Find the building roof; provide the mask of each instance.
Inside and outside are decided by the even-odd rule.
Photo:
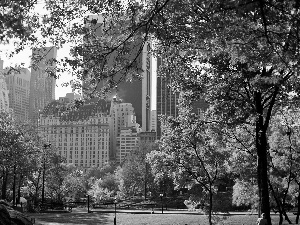
[[[109,114],[110,107],[111,103],[105,100],[102,99],[98,100],[93,100],[87,101],[81,106],[77,109],[71,106],[72,103],[63,103],[58,101],[54,101],[47,105],[41,113],[44,116],[48,116],[52,115],[56,117],[60,117],[60,121],[74,121],[85,120],[92,116],[93,116],[97,113],[102,113]]]

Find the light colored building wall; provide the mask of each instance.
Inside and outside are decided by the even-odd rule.
[[[155,131],[156,133],[157,127],[157,111],[156,110],[152,110],[151,113],[151,131]]]
[[[0,59],[0,70],[3,70],[3,65],[4,61]]]
[[[95,112],[88,116],[84,116],[96,108],[92,107],[88,107],[85,109],[80,111],[81,115],[79,120],[71,120],[69,115],[57,112],[55,113],[48,113],[40,114],[38,125],[39,127],[39,132],[47,137],[49,142],[56,147],[58,154],[66,158],[67,162],[83,168],[98,167],[104,166],[109,161],[110,135],[109,130],[110,118],[109,114],[105,112]],[[64,105],[56,101],[59,106]],[[54,103],[53,108],[57,106]],[[74,118],[78,116],[73,114]]]
[[[65,97],[69,99],[71,101],[73,101],[77,99],[82,99],[82,96],[78,94],[74,93],[67,93]]]
[[[6,112],[9,112],[9,91],[6,84],[5,79],[6,78],[2,75],[2,71],[0,69],[0,111],[2,111],[2,110]]]
[[[10,107],[13,111],[14,117],[17,121],[28,121],[29,117],[29,107],[30,85],[30,80],[31,76],[30,71],[26,68],[20,68],[22,69],[10,70],[9,72],[6,76],[5,80],[6,80],[7,87],[9,91],[9,101]]]
[[[4,75],[3,74],[3,60],[0,59],[0,110],[2,110],[6,112],[9,112],[9,98],[8,96],[9,92],[6,84]]]
[[[146,143],[154,143],[156,139],[156,132],[149,131],[147,132],[142,132],[138,133],[139,138],[140,136],[140,141]]]
[[[110,113],[111,119],[110,129],[111,137],[111,152],[110,156],[111,160],[116,158],[117,144],[117,138],[120,134],[121,128],[124,127],[135,127],[139,125],[134,121],[136,121],[135,117],[134,108],[133,108],[131,103],[123,103],[115,98],[113,98],[112,101]]]
[[[120,132],[120,134],[117,138],[117,150],[116,161],[121,164],[125,159],[128,154],[129,154],[135,149],[139,147],[140,139],[141,138],[137,135],[139,134],[131,128],[122,128]]]

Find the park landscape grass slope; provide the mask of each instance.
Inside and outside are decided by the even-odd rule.
[[[178,213],[167,211],[163,214],[159,211],[155,211],[154,215],[147,212],[143,213],[145,214],[132,212],[130,213],[123,213],[117,212],[116,216],[118,225],[204,225],[208,224],[207,217],[193,212],[187,212],[187,211]],[[84,225],[96,225],[100,224],[106,225],[113,224],[114,217],[114,213],[102,213],[100,210],[99,212],[87,213],[85,209],[81,211],[74,211],[71,213],[55,213],[57,214],[50,213],[30,214],[37,219],[35,224],[40,225]],[[245,214],[233,214],[225,216],[221,215],[215,217],[216,224],[233,225],[252,225],[256,224],[257,215],[252,215],[247,213]],[[272,221],[273,225],[278,224],[279,218],[277,214],[272,214]],[[289,214],[291,220],[295,225],[295,215]],[[285,220],[283,224],[288,224]]]

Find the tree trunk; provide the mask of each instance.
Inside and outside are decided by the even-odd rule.
[[[21,193],[21,189],[23,176],[21,173],[19,177],[18,187],[17,200],[17,204],[20,204]]]
[[[280,199],[277,198],[276,194],[272,185],[270,181],[268,181],[268,183],[274,198],[278,208],[279,214],[280,219],[279,224],[280,225],[283,223],[283,214],[286,221],[287,220],[289,224],[293,224],[292,223],[289,218],[287,214],[286,213],[284,206],[285,204],[284,205],[285,200],[283,198],[283,203],[281,203]]]
[[[300,181],[298,184],[298,203],[297,214],[296,219],[296,223],[297,225],[299,221],[300,209]]]
[[[208,215],[209,225],[212,225],[213,224],[212,219],[212,215],[213,199],[213,193],[211,188],[210,186],[209,195],[209,204]]]
[[[34,200],[34,204],[38,203],[37,202],[38,196],[39,198],[39,192],[38,194],[39,190],[39,186],[41,174],[41,169],[38,170],[38,174],[35,190],[35,192],[34,197],[35,195]]]
[[[282,225],[283,221],[283,216],[281,210],[279,213],[279,223],[277,224]]]
[[[273,187],[270,181],[268,181],[268,182],[271,192],[272,193],[275,200],[276,204],[278,208],[279,216],[279,225],[281,225],[283,222],[283,218],[282,205],[280,201],[277,197]]]
[[[3,174],[2,181],[3,179],[2,186],[2,191],[1,198],[5,200],[6,200],[7,185],[8,177],[8,172],[6,168],[3,168]]]
[[[12,192],[13,190],[13,206],[17,205],[16,204],[16,165],[14,165],[13,170],[13,185],[12,190],[13,188]]]
[[[145,161],[145,167],[144,182],[144,199],[147,200],[147,170],[148,172],[147,168],[147,164]]]
[[[257,177],[259,193],[259,203],[261,211],[258,213],[259,217],[261,213],[265,213],[267,221],[268,221],[268,225],[271,225],[270,211],[269,200],[268,177],[268,170],[267,149],[268,145],[267,144],[266,127],[264,123],[263,111],[263,107],[261,103],[262,99],[261,97],[261,93],[257,92],[255,94],[255,101],[257,113],[256,124],[256,139],[257,161]]]

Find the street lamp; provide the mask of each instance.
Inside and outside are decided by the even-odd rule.
[[[114,225],[116,225],[116,209],[117,199],[115,198],[114,202],[115,208],[115,212],[114,221]]]
[[[162,213],[163,215],[163,193],[161,193],[160,195],[161,201]]]
[[[45,173],[46,169],[45,158],[45,152],[47,148],[51,147],[51,143],[47,144],[44,144],[43,160],[43,172],[42,187],[42,204],[44,203],[45,195]]]
[[[89,208],[90,206],[90,197],[91,196],[87,195],[87,210],[89,214],[91,212]]]

